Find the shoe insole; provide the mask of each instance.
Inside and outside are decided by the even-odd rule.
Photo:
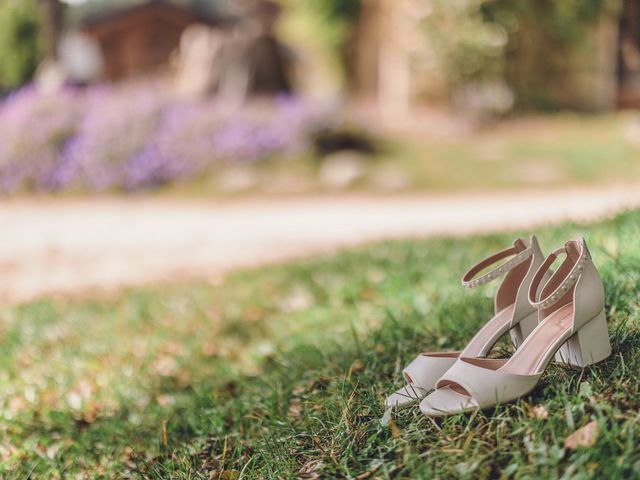
[[[514,303],[500,311],[480,329],[463,350],[460,356],[467,357],[479,357],[486,353],[501,336],[508,331],[510,323],[513,317]]]
[[[508,361],[502,366],[500,370],[506,372],[515,374],[528,375],[538,373],[540,369],[545,367],[552,354],[551,349],[555,353],[557,342],[568,339],[568,334],[573,324],[573,303],[568,303],[557,310],[543,320]]]

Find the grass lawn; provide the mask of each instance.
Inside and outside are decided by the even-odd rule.
[[[420,192],[445,192],[546,187],[599,184],[606,182],[640,182],[640,116],[631,114],[585,115],[563,114],[507,119],[461,134],[395,136],[391,134],[380,142],[381,152],[364,159],[365,165],[352,184],[344,188],[348,191],[377,192],[399,191]],[[277,158],[255,164],[225,168],[196,181],[167,188],[168,193],[191,196],[212,194],[224,196],[247,192],[274,194],[322,193],[337,188],[322,182],[321,161],[310,153],[289,159]]]
[[[1,308],[0,473],[1,478],[141,478],[215,479],[254,478],[625,478],[640,477],[640,302],[640,212],[631,212],[597,225],[571,225],[539,231],[540,243],[548,252],[573,235],[585,234],[605,280],[613,350],[611,359],[580,372],[552,364],[534,392],[516,403],[489,411],[432,421],[413,409],[399,413],[389,428],[379,426],[384,395],[401,384],[400,369],[421,350],[460,348],[490,314],[492,287],[471,291],[462,290],[458,279],[471,263],[510,243],[513,234],[460,239],[390,242],[298,263],[237,273],[220,285],[188,284],[127,291],[115,299],[46,299],[22,306]],[[565,449],[565,437],[594,420],[599,429],[592,448]],[[506,341],[496,350],[505,354]]]
[[[467,134],[425,140],[417,143],[410,142],[398,145],[398,157],[410,172],[416,187],[432,190],[483,189],[591,184],[607,181],[631,181],[640,179],[640,117],[629,114],[585,115],[564,113],[552,115],[518,118],[502,121]]]

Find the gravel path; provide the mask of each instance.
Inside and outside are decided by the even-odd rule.
[[[355,196],[265,199],[251,199],[239,201],[195,201],[160,198],[122,198],[91,200],[13,200],[0,203],[0,301],[14,303],[47,294],[71,294],[187,278],[219,279],[229,270],[306,256],[382,239],[442,235],[461,235],[534,226],[568,220],[593,220],[633,207],[640,207],[640,187],[627,185],[593,189],[569,189],[455,196],[415,196],[381,197]]]

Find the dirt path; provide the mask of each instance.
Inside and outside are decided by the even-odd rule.
[[[16,302],[51,293],[76,293],[91,290],[110,290],[125,286],[186,278],[219,278],[228,270],[315,254],[382,239],[446,234],[455,235],[521,228],[568,220],[592,220],[632,207],[640,207],[640,188],[636,186],[613,186],[597,190],[580,189],[457,196],[425,196],[377,197],[355,196],[267,200],[256,199],[230,202],[169,200],[156,198],[136,199],[129,198],[48,202],[19,200],[0,203],[0,301]]]

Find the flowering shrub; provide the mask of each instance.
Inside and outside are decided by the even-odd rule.
[[[251,104],[231,110],[213,99],[203,99],[197,102],[176,100],[158,89],[140,86],[95,86],[85,90],[65,91],[58,95],[46,96],[31,88],[22,90],[0,105],[0,192],[9,193],[25,188],[56,191],[74,188],[139,190],[173,182],[184,181],[204,174],[223,164],[257,162],[271,156],[292,154],[307,146],[318,116],[307,104],[294,97],[280,97]]]
[[[79,115],[73,92],[63,92],[59,95],[40,95],[31,88],[27,88],[9,97],[0,108],[0,191],[10,193],[24,187],[40,190],[53,188],[60,163],[60,152],[75,130]]]
[[[131,180],[136,174],[135,160],[139,153],[143,151],[148,140],[155,130],[162,110],[164,98],[149,90],[143,91],[118,90],[105,87],[97,87],[87,91],[84,100],[84,115],[78,126],[76,134],[67,144],[61,155],[64,172],[60,172],[61,179],[60,186],[64,187],[78,182],[86,185],[95,190],[102,190],[114,187],[122,187],[135,186]]]
[[[244,161],[256,161],[266,156],[288,150],[296,150],[307,146],[304,141],[309,139],[300,135],[300,131],[305,131],[308,120],[313,116],[309,107],[298,99],[284,96],[276,99],[270,108],[262,108],[237,112],[229,121],[221,125],[214,135],[215,148],[221,157],[229,161],[240,158]]]

